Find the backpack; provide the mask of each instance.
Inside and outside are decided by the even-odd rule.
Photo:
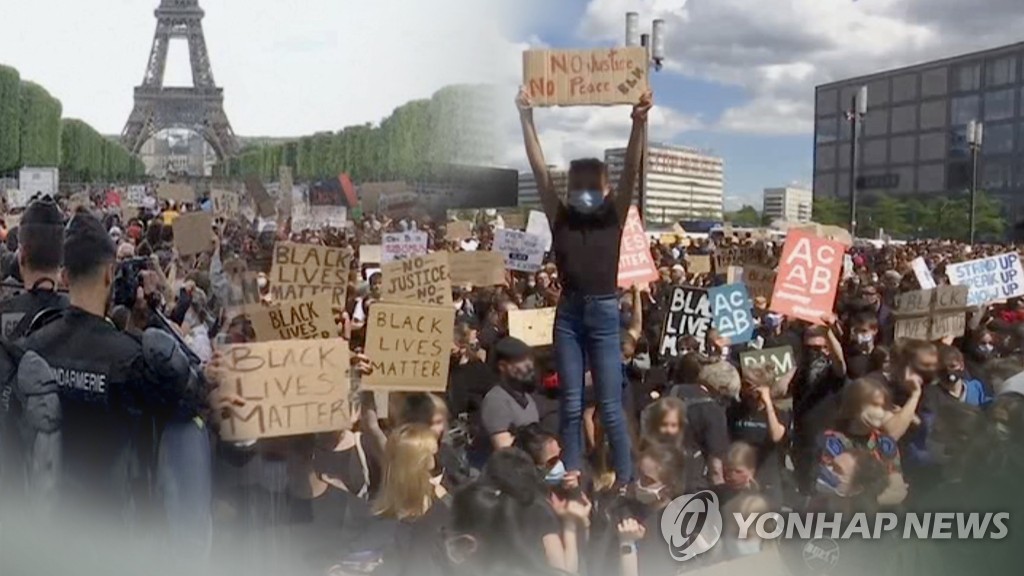
[[[58,384],[53,371],[45,360],[35,352],[22,350],[19,346],[0,339],[0,499],[5,503],[25,503],[34,511],[46,512],[56,504],[56,494],[61,466],[61,407]]]

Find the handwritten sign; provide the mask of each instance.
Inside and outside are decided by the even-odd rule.
[[[240,213],[240,198],[238,194],[234,192],[225,190],[213,189],[210,194],[213,208],[213,213],[218,216],[227,217],[232,217]]]
[[[740,356],[741,372],[750,367],[761,366],[771,369],[776,376],[781,376],[795,370],[796,366],[793,351],[791,346],[783,346],[774,348],[741,352]]]
[[[496,252],[484,251],[475,251],[471,252],[458,252],[449,254],[451,284],[457,286],[471,285],[481,287],[501,285],[506,285],[505,268],[505,263],[502,255]]]
[[[933,289],[921,290],[897,294],[894,313],[896,320],[894,336],[898,339],[905,338],[921,340],[937,340],[949,337],[955,338],[965,334],[969,290],[967,286],[940,286]]]
[[[449,264],[449,255],[445,252],[438,252],[424,256],[414,256],[382,266],[382,282],[383,300],[390,302],[402,302],[441,305],[452,305],[452,287]]]
[[[622,234],[618,270],[617,285],[621,287],[630,287],[634,285],[653,282],[659,280],[659,274],[652,257],[650,249],[650,245],[636,206],[630,206]]]
[[[691,274],[710,274],[712,269],[711,264],[711,259],[710,255],[698,254],[690,254],[686,256],[686,260],[688,267],[688,272]]]
[[[832,312],[839,281],[844,250],[843,244],[818,237],[806,231],[789,231],[783,250],[778,274],[771,299],[771,310],[792,317],[820,324],[822,316]]]
[[[175,248],[182,257],[202,253],[213,249],[213,218],[211,214],[206,212],[182,213],[172,224]]]
[[[147,195],[147,191],[145,185],[132,185],[127,188],[124,200],[127,207],[143,207]]]
[[[227,408],[228,415],[220,429],[221,438],[227,441],[236,441],[343,430],[349,428],[349,355],[347,341],[338,338],[324,341],[282,341],[231,345],[222,350],[226,376],[222,388],[245,399],[245,405]]]
[[[647,49],[642,47],[628,47],[587,50],[526,50],[523,55],[523,84],[535,106],[563,106],[635,104],[648,88],[648,60]]]
[[[381,245],[361,245],[359,249],[359,260],[361,264],[381,263],[382,256],[381,255]]]
[[[750,341],[753,335],[754,325],[751,309],[752,305],[745,286],[738,283],[711,288],[708,293],[713,315],[713,326],[718,332],[720,336],[728,338],[731,344],[738,344]]]
[[[456,242],[471,238],[473,237],[472,223],[465,221],[456,221],[454,222],[449,222],[446,226],[446,233],[445,237],[447,241]]]
[[[310,299],[281,303],[271,307],[263,307],[249,311],[249,316],[258,341],[262,342],[280,340],[329,339],[338,337],[338,326],[332,308],[332,299],[329,293],[323,292]]]
[[[27,206],[29,199],[28,193],[19,189],[6,189],[6,195],[8,208],[23,208]]]
[[[373,390],[410,391],[441,391],[446,390],[453,338],[455,310],[451,307],[433,307],[377,302],[371,305],[367,320],[366,353],[371,360],[373,371],[362,379],[363,388]]]
[[[923,257],[916,257],[911,263],[912,268],[919,285],[923,289],[928,289],[935,288],[936,286],[933,275],[928,269]]]
[[[550,251],[552,246],[553,240],[551,226],[545,213],[541,211],[531,210],[526,227],[526,232],[537,236],[541,239],[545,251]],[[507,226],[510,228],[517,228],[514,226]],[[636,210],[632,206],[630,210]]]
[[[977,306],[996,301],[1004,300],[1024,295],[1024,271],[1021,266],[1020,257],[1017,253],[1007,253],[1001,255],[959,263],[946,265],[946,273],[951,284],[969,287],[968,298],[968,306]]]
[[[180,203],[189,203],[195,201],[195,192],[191,185],[179,184],[165,182],[160,182],[157,189],[157,194],[160,199],[173,200]]]
[[[329,292],[333,300],[332,304],[336,309],[344,306],[352,252],[346,249],[290,243],[277,243],[274,248],[270,282],[274,300],[278,302],[283,302],[308,299],[321,292]]]
[[[659,350],[662,356],[677,356],[682,352],[679,348],[680,341],[687,336],[691,336],[697,339],[701,352],[706,352],[707,332],[711,325],[712,317],[707,290],[678,286],[673,289],[669,310],[664,322]]]
[[[506,269],[515,271],[536,272],[541,268],[543,261],[544,249],[541,238],[532,234],[515,230],[501,229],[495,231],[494,250],[502,255]]]
[[[389,233],[382,235],[382,250],[381,254],[382,258],[381,263],[385,264],[406,258],[416,255],[425,255],[427,251],[428,236],[426,232],[420,231],[411,231],[413,232]]]
[[[525,310],[508,310],[508,323],[510,336],[520,339],[525,343],[533,347],[547,346],[553,344],[553,331],[556,307]]]

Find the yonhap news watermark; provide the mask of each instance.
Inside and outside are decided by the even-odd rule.
[[[742,514],[732,513],[730,537],[741,541],[755,538],[761,541],[782,540],[837,541],[857,539],[866,540],[897,539],[962,540],[1002,540],[1009,535],[1009,512],[908,512],[904,513],[882,512],[867,513],[815,512],[770,512]],[[664,510],[661,519],[662,534],[674,559],[684,561],[710,550],[724,537],[724,523],[717,496],[714,492],[706,490],[676,498]]]

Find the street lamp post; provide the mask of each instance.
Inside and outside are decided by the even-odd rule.
[[[971,173],[970,196],[969,229],[969,244],[974,244],[976,228],[976,202],[977,184],[978,158],[983,142],[983,122],[973,120],[969,122],[967,129],[967,140],[970,148],[972,169]]]
[[[860,155],[860,136],[862,120],[867,113],[868,92],[867,86],[861,86],[851,99],[850,109],[846,111],[845,116],[851,127],[850,174],[849,185],[850,189],[849,208],[849,227],[851,236],[856,237],[857,211],[857,196]]]
[[[652,23],[652,29],[651,34],[639,34],[639,13],[629,11],[626,15],[626,46],[644,46],[647,50],[648,77],[652,66],[655,71],[660,71],[665,57],[664,34],[664,19],[655,19]],[[646,182],[648,155],[648,120],[645,118],[643,129],[643,149],[640,168],[637,201],[641,220],[646,220]]]

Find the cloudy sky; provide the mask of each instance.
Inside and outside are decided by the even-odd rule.
[[[225,88],[227,110],[237,134],[291,136],[379,120],[397,106],[453,82],[493,82],[512,99],[518,81],[521,50],[529,46],[582,47],[621,44],[625,11],[640,11],[645,22],[659,16],[667,21],[669,56],[666,69],[654,78],[657,106],[652,119],[652,138],[711,149],[726,159],[727,205],[744,201],[759,205],[762,187],[811,180],[813,87],[819,83],[1017,41],[1024,17],[1017,0],[611,0],[296,0],[201,0],[207,14],[204,24],[216,82]],[[131,87],[141,82],[155,24],[152,12],[159,0],[4,0],[4,23],[31,23],[5,26],[0,38],[0,63],[12,65],[62,100],[66,116],[83,118],[104,133],[119,133],[131,107]],[[620,107],[543,110],[537,116],[549,161],[557,163],[579,156],[600,155],[605,147],[623,145],[628,132],[628,109]],[[501,107],[495,120],[506,129],[501,158],[510,166],[524,163],[510,105]],[[184,46],[172,46],[166,83],[181,86],[190,79]]]

